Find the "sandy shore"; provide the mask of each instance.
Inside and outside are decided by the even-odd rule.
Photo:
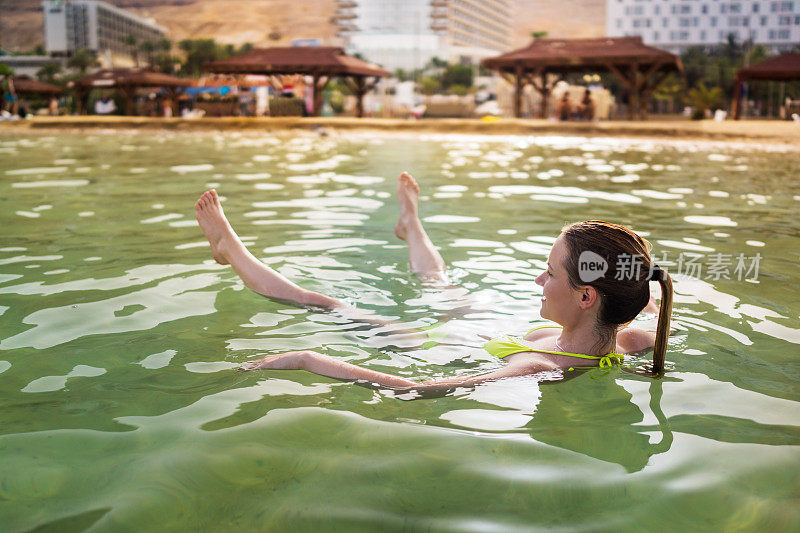
[[[416,120],[390,119],[321,118],[313,117],[250,118],[230,117],[197,119],[133,117],[65,116],[61,117],[37,117],[27,120],[0,122],[0,132],[52,130],[117,129],[150,129],[188,131],[271,131],[328,128],[336,130],[370,130],[406,132],[465,133],[496,134],[595,136],[628,137],[681,140],[705,140],[795,145],[800,147],[800,124],[786,121],[768,120],[726,121],[651,120],[639,122],[622,121],[584,122],[559,122],[531,119],[500,119],[489,121],[474,119],[430,119]]]

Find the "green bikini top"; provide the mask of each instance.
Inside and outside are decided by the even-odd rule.
[[[603,356],[595,356],[534,348],[528,345],[524,344],[523,339],[511,336],[506,336],[492,339],[484,345],[484,349],[491,355],[499,358],[503,358],[516,353],[525,352],[537,352],[557,355],[561,355],[593,360],[599,360],[599,367],[612,366],[616,360],[622,363],[624,356],[615,352],[611,352]],[[544,325],[533,328],[526,335],[537,330],[547,328],[561,328],[557,326]]]

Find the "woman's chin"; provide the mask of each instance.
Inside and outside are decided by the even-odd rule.
[[[548,311],[545,306],[545,301],[543,298],[542,303],[542,305],[540,311],[540,316],[543,318],[549,319],[549,315]]]

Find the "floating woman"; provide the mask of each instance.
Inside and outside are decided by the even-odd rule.
[[[669,330],[673,291],[671,277],[651,260],[648,242],[626,227],[601,221],[585,221],[567,226],[552,245],[545,271],[534,280],[542,287],[541,316],[559,325],[534,328],[522,338],[502,337],[488,341],[485,349],[508,363],[500,369],[486,373],[420,382],[358,366],[314,351],[294,351],[271,355],[244,364],[240,370],[273,369],[302,369],[338,379],[362,381],[386,387],[431,390],[473,385],[485,381],[575,367],[608,366],[625,355],[654,347],[652,374],[662,374]],[[266,296],[295,302],[300,305],[332,309],[349,307],[341,301],[298,286],[254,257],[235,233],[224,214],[215,189],[202,194],[195,206],[197,219],[210,244],[214,259],[221,264],[230,264],[248,288]],[[397,236],[408,243],[411,270],[423,279],[447,284],[446,265],[425,231],[418,216],[419,185],[405,172],[399,176],[397,187],[400,215],[394,230]],[[658,314],[656,333],[626,326],[645,308]],[[650,298],[650,281],[657,281],[662,288],[660,310]]]

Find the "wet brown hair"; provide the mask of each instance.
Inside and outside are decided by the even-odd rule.
[[[597,327],[602,337],[608,337],[617,331],[619,327],[632,321],[649,303],[650,296],[649,281],[657,281],[661,284],[662,295],[653,354],[653,374],[662,374],[671,318],[673,294],[672,280],[667,272],[656,267],[650,255],[651,245],[627,227],[598,220],[574,223],[561,231],[568,250],[564,264],[571,285],[575,288],[591,286],[601,295]],[[581,278],[579,264],[581,254],[588,251],[596,254],[604,259],[607,265],[606,273],[594,280],[585,281]]]

